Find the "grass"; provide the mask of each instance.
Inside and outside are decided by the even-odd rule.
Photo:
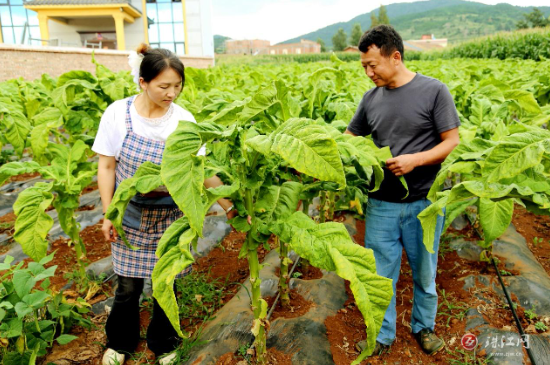
[[[525,315],[529,320],[533,320],[537,318],[538,316],[535,311],[535,307],[534,306],[530,308],[532,309],[525,310]]]
[[[493,361],[488,357],[477,355],[475,351],[472,352],[461,349],[457,349],[453,351],[447,350],[447,354],[456,358],[447,360],[450,365],[488,365],[493,364]]]
[[[534,237],[533,240],[533,245],[536,247],[541,243],[543,242],[543,239],[538,237]]]
[[[176,281],[176,288],[178,292],[178,303],[180,314],[180,319],[188,321],[191,326],[199,322],[208,320],[223,304],[223,298],[226,293],[225,289],[229,283],[218,280],[211,280],[208,274],[204,274],[196,272],[192,273]]]
[[[548,326],[546,326],[543,322],[539,321],[535,324],[535,329],[537,329],[539,331],[543,331],[543,332],[548,330]]]
[[[450,233],[445,233],[441,236],[440,241],[438,253],[441,258],[441,259],[445,259],[445,255],[450,252],[454,251],[450,246],[451,242],[456,239],[464,237],[465,236],[461,235]]]
[[[444,289],[439,291],[440,297],[440,302],[438,306],[438,315],[445,316],[447,317],[446,323],[446,327],[450,327],[449,323],[453,317],[461,321],[464,319],[469,308],[467,304],[463,302],[459,302],[451,301],[447,295]]]

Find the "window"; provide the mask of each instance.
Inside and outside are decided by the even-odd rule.
[[[153,20],[153,23],[149,25],[149,42],[151,47],[159,47],[168,49],[179,54],[185,54],[184,45],[184,35],[183,12],[181,1],[167,0],[147,0],[146,9],[147,17]]]
[[[23,0],[0,0],[0,16],[1,30],[4,43],[9,44],[26,44],[41,45],[40,41],[31,40],[29,38],[40,39],[40,35],[38,17],[34,11],[28,10],[23,7]]]

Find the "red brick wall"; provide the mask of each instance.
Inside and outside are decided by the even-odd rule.
[[[53,77],[57,77],[66,72],[73,70],[83,70],[95,73],[95,66],[91,61],[92,49],[86,49],[55,47],[40,47],[0,44],[0,81],[22,77],[28,80],[39,79],[44,72]],[[97,61],[113,71],[130,70],[127,61],[129,52],[125,51],[103,50],[95,50],[95,56]],[[186,67],[206,68],[214,65],[214,58],[208,57],[179,56]]]

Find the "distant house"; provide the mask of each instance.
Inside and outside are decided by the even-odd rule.
[[[421,51],[419,52],[435,49],[441,49],[447,47],[448,43],[448,39],[436,39],[433,34],[423,34],[420,40],[407,40],[403,42],[405,51]]]
[[[265,40],[253,39],[255,40],[226,40],[225,42],[226,48],[225,53],[228,54],[254,55],[261,54],[269,54],[270,42],[271,41]]]
[[[343,51],[344,52],[358,52],[356,53],[360,52],[357,46],[350,46],[346,47]]]
[[[321,47],[319,43],[312,41],[302,39],[299,43],[284,44],[270,45],[270,41],[264,40],[259,40],[225,40],[226,49],[224,53],[229,54],[253,55],[264,54],[278,55],[283,54],[296,54],[319,53],[321,52]]]
[[[321,45],[318,43],[313,41],[301,39],[300,43],[280,44],[275,45],[271,46],[269,50],[269,54],[275,55],[286,54],[302,54],[321,53]]]

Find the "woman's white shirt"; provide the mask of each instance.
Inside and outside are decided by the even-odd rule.
[[[106,109],[102,116],[92,149],[96,153],[107,156],[114,156],[118,162],[124,140],[127,134],[127,130],[125,121],[126,117],[126,113],[127,99],[122,99],[114,102]],[[172,104],[173,110],[172,115],[159,123],[153,123],[140,115],[138,113],[133,102],[130,108],[130,113],[133,131],[140,136],[158,141],[165,141],[172,132],[177,128],[179,121],[183,120],[196,123],[195,119],[191,113],[176,104]],[[205,148],[204,146],[199,150],[198,155],[205,155]]]

